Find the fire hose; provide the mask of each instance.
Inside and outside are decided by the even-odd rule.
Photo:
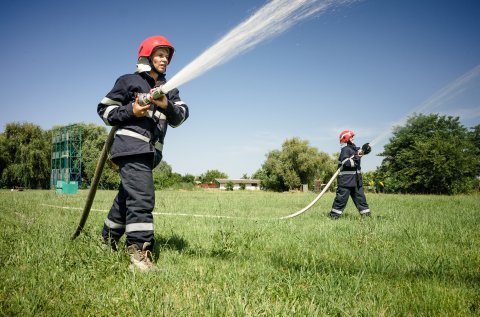
[[[71,241],[78,237],[84,227],[89,215],[96,193],[99,181],[106,161],[108,157],[108,154],[112,145],[115,134],[118,129],[118,126],[113,126],[105,142],[98,162],[95,171],[81,218],[79,223],[75,231],[71,237]],[[333,182],[338,176],[342,169],[345,161],[344,161],[331,178],[316,198],[304,208],[292,214],[278,218],[279,219],[288,219],[296,217],[302,214],[311,208],[324,194],[329,188]],[[151,103],[151,99],[158,99],[165,93],[161,90],[162,86],[152,89],[150,93],[146,93],[138,94],[138,100],[141,105],[145,105]],[[371,147],[369,143],[365,143],[361,149],[362,153],[365,155],[371,152]],[[354,157],[355,156],[351,156],[350,159]]]
[[[113,126],[103,146],[99,160],[97,164],[87,198],[80,221],[75,231],[71,237],[71,240],[74,240],[81,232],[88,218],[96,193],[99,182],[114,139],[115,134],[118,129],[118,126]],[[152,99],[158,99],[166,93],[162,89],[162,85],[151,90],[150,93],[137,93],[138,103],[143,106],[151,103]]]
[[[79,235],[83,228],[89,215],[90,210],[93,202],[101,175],[111,147],[116,132],[118,128],[117,126],[113,126],[105,142],[98,162],[95,171],[86,201],[80,221],[75,231],[71,237],[71,240],[73,240]]]

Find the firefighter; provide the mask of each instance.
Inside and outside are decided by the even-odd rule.
[[[338,165],[341,169],[338,178],[338,184],[335,198],[329,216],[333,219],[338,219],[342,214],[347,204],[350,195],[361,216],[370,216],[371,214],[363,189],[361,170],[361,160],[362,156],[369,153],[371,149],[367,142],[361,149],[354,144],[354,132],[350,130],[346,130],[341,133],[339,138],[340,140],[341,152],[340,152]]]
[[[138,93],[149,93],[152,88],[162,85],[166,82],[165,73],[174,53],[174,47],[164,36],[152,36],[144,40],[139,47],[136,69],[135,73],[123,75],[118,78],[110,92],[102,99],[97,108],[98,113],[106,125],[118,127],[111,149],[111,159],[119,168],[121,182],[118,191],[103,226],[102,235],[102,244],[116,249],[119,240],[124,233],[126,237],[127,251],[130,257],[130,269],[137,269],[141,271],[149,271],[155,269],[152,257],[152,252],[154,244],[154,228],[152,211],[155,205],[155,196],[152,169],[161,162],[164,140],[168,126],[175,128],[182,124],[189,116],[189,110],[186,104],[180,98],[178,89],[173,89],[166,94],[146,105],[139,104]]]

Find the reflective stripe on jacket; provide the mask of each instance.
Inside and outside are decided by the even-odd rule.
[[[355,144],[349,143],[341,149],[338,166],[340,167],[343,163],[343,167],[339,174],[338,179],[338,186],[349,187],[362,186],[361,165],[361,161],[360,157],[356,156],[357,153],[360,148],[355,146]]]
[[[166,83],[165,78],[162,76],[156,84],[154,80],[147,72],[128,74],[119,77],[111,90],[101,101],[97,107],[97,112],[106,125],[115,126],[119,126],[112,145],[111,152],[112,160],[116,157],[139,154],[152,153],[163,150],[164,139],[166,134],[168,125],[175,128],[183,123],[189,117],[189,112],[188,107],[180,98],[178,89],[173,89],[167,93],[168,104],[167,109],[161,109],[153,105],[147,112],[147,116],[138,118],[133,113],[133,103],[137,93],[147,93],[154,87]]]

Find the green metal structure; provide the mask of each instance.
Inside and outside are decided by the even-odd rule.
[[[78,188],[81,183],[81,173],[82,159],[81,155],[82,149],[82,127],[75,124],[70,125],[59,128],[53,130],[52,137],[52,156],[51,183],[50,181],[51,188],[55,188],[58,193],[74,194],[78,192]]]

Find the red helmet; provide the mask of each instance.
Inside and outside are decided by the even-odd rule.
[[[349,141],[355,134],[353,131],[349,130],[345,130],[341,132],[339,139],[340,139],[340,143],[345,143]]]
[[[156,47],[165,47],[169,49],[170,53],[168,59],[168,63],[170,63],[174,53],[174,48],[172,45],[165,37],[161,36],[153,36],[144,40],[141,44],[138,51],[138,58],[142,57],[146,57],[149,58],[153,51]]]

